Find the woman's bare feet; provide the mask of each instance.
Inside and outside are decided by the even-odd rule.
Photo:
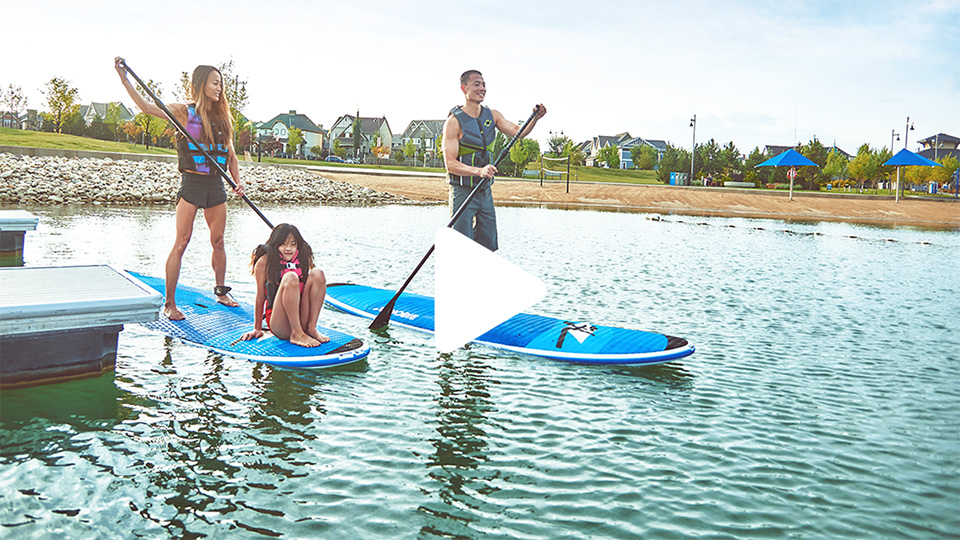
[[[177,308],[175,304],[165,304],[163,312],[166,317],[170,320],[185,320],[185,315]]]
[[[228,307],[238,307],[239,303],[235,300],[228,294],[217,296],[217,302]]]

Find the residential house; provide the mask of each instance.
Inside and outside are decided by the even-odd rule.
[[[654,148],[657,153],[657,161],[659,161],[667,147],[667,143],[662,140],[649,140],[639,137],[635,137],[622,142],[618,145],[620,152],[620,169],[629,169],[634,167],[631,151],[633,147],[640,146],[648,146]]]
[[[22,125],[23,123],[21,119],[17,114],[8,111],[0,114],[0,127],[16,129],[22,129]]]
[[[286,144],[289,140],[289,130],[296,128],[300,130],[304,140],[296,151],[297,155],[305,156],[311,152],[311,148],[317,147],[326,148],[326,137],[327,133],[322,127],[315,124],[310,118],[303,114],[299,114],[294,110],[289,110],[289,113],[279,114],[267,121],[256,125],[257,137],[272,137]]]
[[[595,136],[590,142],[589,150],[585,152],[585,161],[587,166],[594,166],[599,155],[600,150],[606,146],[611,146],[618,147],[625,142],[633,138],[627,132],[611,136]]]
[[[393,137],[387,119],[383,117],[360,117],[360,148],[354,148],[354,142],[353,125],[358,116],[344,115],[337,119],[329,131],[329,137],[331,152],[335,142],[339,141],[339,146],[345,149],[348,156],[362,157],[370,154],[373,146],[393,148]]]
[[[418,148],[424,148],[429,156],[433,157],[436,149],[437,140],[441,138],[443,127],[445,120],[414,120],[409,123],[407,127],[399,137],[395,137],[393,141],[394,151],[402,151],[405,147],[408,141]]]
[[[103,120],[107,117],[110,106],[119,105],[119,119],[121,124],[133,120],[135,116],[122,102],[115,102],[107,103],[93,102],[89,105],[80,105],[80,114],[83,119],[86,126],[90,126],[93,120],[98,116]]]
[[[794,146],[767,145],[766,145],[765,144],[764,151],[764,155],[768,157],[774,157],[788,150],[795,148]]]
[[[43,122],[43,116],[35,109],[27,109],[26,115],[21,117],[22,125],[22,129],[26,130],[39,131],[41,130]]]
[[[929,159],[936,161],[941,159],[945,156],[950,156],[956,159],[960,160],[960,138],[943,133],[937,133],[939,134],[917,141],[924,148],[918,152],[918,154]]]

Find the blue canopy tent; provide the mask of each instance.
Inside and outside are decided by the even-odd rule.
[[[787,174],[790,178],[790,183],[789,200],[792,200],[792,196],[793,182],[796,175],[795,167],[800,166],[818,166],[817,164],[793,149],[788,150],[755,166],[760,167],[768,166],[775,167],[786,166],[791,168],[791,172]]]
[[[942,165],[908,150],[904,148],[891,158],[884,163],[883,166],[897,166],[896,202],[899,202],[900,184],[900,166],[913,166],[942,167]]]

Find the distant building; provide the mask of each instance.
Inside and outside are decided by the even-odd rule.
[[[424,148],[430,157],[434,155],[436,148],[437,140],[441,138],[443,127],[445,120],[413,120],[408,125],[401,135],[393,138],[393,151],[402,151],[408,141],[418,148]]]
[[[22,129],[22,118],[10,111],[0,114],[0,127],[15,129]]]
[[[119,107],[119,119],[121,124],[133,120],[135,116],[122,102],[112,102],[108,103],[92,102],[90,105],[80,105],[80,114],[83,119],[86,126],[90,126],[94,119],[99,116],[102,121],[106,118],[111,106],[115,105]]]
[[[334,123],[329,132],[330,148],[332,152],[335,141],[339,141],[339,146],[345,149],[348,156],[362,157],[370,154],[373,146],[393,148],[392,142],[393,138],[387,119],[383,117],[360,117],[360,143],[359,148],[354,148],[353,124],[357,117],[353,115],[343,115]]]
[[[667,143],[662,140],[650,140],[640,137],[636,137],[626,140],[619,144],[620,156],[620,169],[629,169],[634,167],[631,151],[633,147],[640,146],[648,146],[655,149],[657,153],[657,161],[659,161],[667,147]]]
[[[954,158],[960,160],[960,139],[954,136],[943,133],[937,133],[939,134],[917,141],[923,148],[917,154],[932,160],[937,161],[945,156],[949,156]]]
[[[298,114],[295,110],[291,110],[287,113],[279,114],[267,121],[256,125],[257,137],[272,137],[286,144],[289,140],[289,130],[296,128],[300,130],[303,136],[304,142],[295,152],[302,151],[304,155],[310,153],[310,149],[317,146],[326,148],[326,137],[327,133],[322,127],[315,124],[310,118],[303,114]]]
[[[585,152],[585,164],[588,166],[593,166],[598,158],[600,150],[607,146],[619,147],[623,143],[633,138],[627,131],[613,136],[595,136],[589,142],[589,146]]]

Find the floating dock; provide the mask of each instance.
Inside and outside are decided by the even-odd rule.
[[[25,231],[30,230],[37,230],[38,218],[23,210],[0,210],[0,267],[23,266],[23,250]]]
[[[162,296],[125,273],[108,265],[0,268],[0,389],[24,387],[102,375],[115,367],[118,338],[124,324],[156,321],[163,301]]]

